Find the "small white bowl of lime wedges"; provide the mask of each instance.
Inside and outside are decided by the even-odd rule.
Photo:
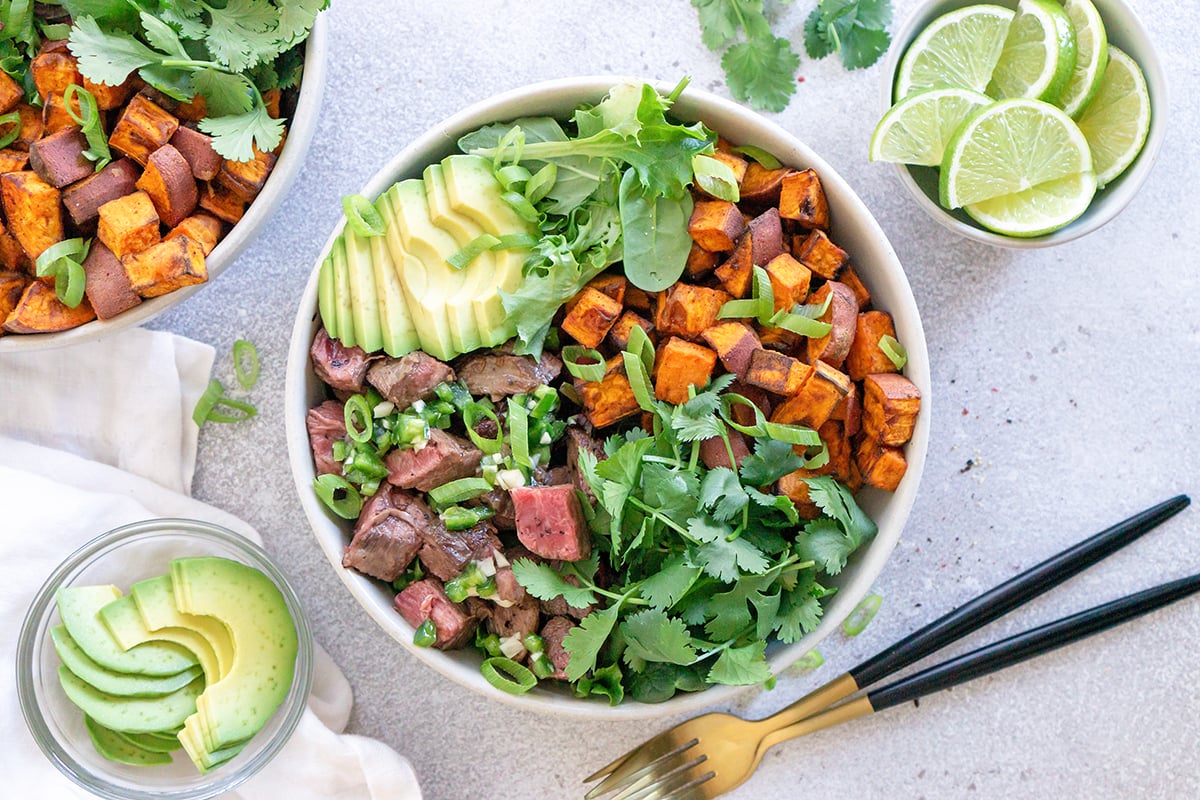
[[[940,224],[974,241],[1011,248],[1038,248],[1064,243],[1088,234],[1110,221],[1129,203],[1147,177],[1165,134],[1166,84],[1161,66],[1147,33],[1132,10],[1121,0],[999,0],[987,4],[966,0],[932,0],[923,4],[899,29],[887,58],[881,95],[882,117],[871,139],[870,160],[893,163],[900,180],[924,210]]]

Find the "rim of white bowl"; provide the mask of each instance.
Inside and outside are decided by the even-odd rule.
[[[787,163],[809,166],[819,173],[831,203],[863,224],[880,263],[860,267],[876,291],[886,286],[901,302],[890,307],[910,358],[906,374],[923,392],[923,407],[906,454],[909,464],[907,473],[885,509],[887,519],[870,545],[857,554],[853,575],[828,604],[820,626],[795,644],[778,646],[768,657],[773,673],[779,674],[836,629],[868,591],[889,559],[910,512],[925,464],[931,415],[928,351],[916,303],[900,261],[878,222],[843,178],[808,146],[776,124],[732,102],[706,92],[687,88],[676,107],[702,106],[704,121],[718,131],[733,119],[754,125],[758,143]],[[515,696],[490,686],[479,673],[478,658],[468,659],[411,644],[413,629],[380,597],[379,582],[341,566],[345,521],[333,518],[310,489],[315,473],[304,419],[309,407],[309,382],[312,376],[307,356],[318,325],[316,297],[319,266],[342,228],[338,223],[316,260],[300,302],[290,344],[285,387],[285,421],[290,464],[301,506],[320,545],[344,585],[376,623],[419,660],[460,685],[493,699],[529,710],[578,719],[631,720],[694,712],[729,700],[757,687],[714,686],[697,693],[680,693],[660,704],[645,704],[630,700],[614,707],[597,701],[577,699],[564,692],[538,690]],[[545,111],[548,105],[560,110],[603,97],[614,84],[650,82],[666,95],[674,84],[630,76],[602,75],[558,79],[525,86],[489,97],[439,122],[400,151],[361,190],[365,196],[375,198],[399,178],[418,173],[431,161],[430,152],[449,153],[460,135],[488,123]]]

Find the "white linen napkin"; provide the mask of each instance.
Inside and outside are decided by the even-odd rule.
[[[196,452],[196,430],[190,419],[191,408],[206,384],[213,359],[212,348],[167,333],[134,330],[79,348],[0,358],[0,600],[0,662],[13,665],[20,625],[37,589],[62,560],[90,538],[121,524],[156,517],[192,517],[223,525],[261,544],[260,536],[243,521],[180,493],[190,488]],[[298,729],[280,754],[262,772],[225,797],[229,800],[325,800],[420,800],[421,792],[411,765],[382,742],[344,733],[352,703],[351,688],[338,667],[318,645],[313,692]],[[5,796],[52,799],[89,796],[60,774],[40,752],[21,718],[12,667],[0,671],[0,766]]]

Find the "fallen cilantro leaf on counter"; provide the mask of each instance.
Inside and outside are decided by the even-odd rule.
[[[691,0],[697,10],[704,44],[712,50],[726,49],[721,62],[732,95],[758,109],[777,112],[785,109],[796,89],[794,78],[799,65],[799,58],[788,40],[774,35],[764,12],[763,0]],[[737,41],[739,29],[746,41]]]
[[[820,0],[805,22],[805,49],[810,57],[820,59],[837,52],[847,70],[860,69],[874,64],[886,51],[890,43],[890,36],[886,29],[891,20],[892,12],[890,0]]]

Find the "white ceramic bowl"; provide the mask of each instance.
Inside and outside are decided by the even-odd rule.
[[[1152,168],[1166,133],[1167,88],[1165,75],[1149,36],[1132,9],[1122,0],[1093,0],[1104,21],[1109,42],[1127,53],[1144,72],[1151,101],[1151,123],[1144,147],[1134,162],[1117,178],[1098,192],[1086,211],[1069,225],[1043,236],[1028,238],[1009,237],[985,229],[960,210],[948,211],[938,202],[938,170],[933,167],[911,167],[899,164],[893,165],[901,182],[925,212],[942,226],[971,240],[997,246],[1019,249],[1043,248],[1071,241],[1091,233],[1115,218],[1139,190]],[[925,0],[896,32],[882,72],[885,78],[880,90],[880,117],[891,107],[895,74],[909,45],[929,23],[943,14],[960,8],[985,2],[1016,9],[1017,0]]]
[[[673,115],[685,121],[699,119],[731,141],[761,146],[793,167],[816,169],[822,180],[831,210],[833,239],[848,250],[877,307],[893,313],[898,335],[910,354],[906,374],[922,389],[924,406],[907,451],[909,470],[895,494],[865,489],[858,498],[879,525],[878,537],[861,550],[834,583],[840,588],[827,605],[821,627],[791,646],[773,644],[768,650],[769,663],[776,674],[812,648],[839,625],[871,587],[894,548],[912,506],[924,464],[928,440],[930,383],[928,355],[919,313],[901,264],[879,225],[849,185],[816,153],[778,126],[740,106],[704,92],[687,89],[672,110]],[[740,687],[715,686],[697,694],[680,693],[665,703],[650,705],[629,701],[613,708],[604,703],[575,699],[569,692],[540,687],[517,697],[491,687],[480,674],[480,657],[472,650],[446,652],[412,645],[413,629],[392,608],[393,593],[381,583],[340,566],[350,525],[328,511],[312,492],[315,471],[305,424],[306,411],[325,398],[325,387],[311,369],[308,352],[319,325],[317,317],[317,273],[314,269],[301,300],[290,347],[285,394],[285,413],[290,462],[300,501],[319,543],[345,585],[373,619],[410,653],[452,680],[495,699],[538,711],[596,719],[633,719],[693,711],[729,699]],[[563,79],[528,86],[495,96],[446,119],[406,147],[371,179],[361,192],[372,199],[400,179],[420,176],[424,167],[455,151],[458,137],[485,124],[530,115],[551,115],[566,119],[579,104],[599,102],[613,85],[641,79],[606,76]],[[659,83],[659,90],[666,95],[673,87]],[[329,242],[317,260],[318,267],[329,249]],[[329,238],[331,244],[340,231],[340,225]]]
[[[306,43],[304,72],[295,110],[289,122],[286,143],[264,187],[242,218],[218,244],[206,260],[208,281],[147,300],[109,320],[96,320],[62,332],[35,334],[7,334],[0,337],[0,354],[8,352],[27,352],[61,347],[97,339],[116,332],[143,324],[203,289],[234,263],[236,259],[273,215],[302,169],[317,126],[326,76],[326,63],[329,46],[327,13],[318,15]]]

